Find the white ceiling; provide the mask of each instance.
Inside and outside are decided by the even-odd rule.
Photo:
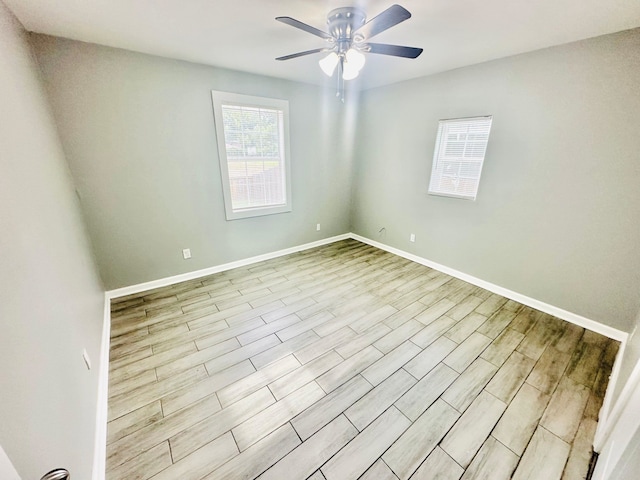
[[[146,53],[303,82],[323,84],[325,79],[317,64],[321,54],[278,63],[274,57],[324,46],[322,39],[275,21],[275,16],[289,16],[324,30],[328,11],[336,7],[360,5],[371,18],[390,6],[394,0],[2,0],[7,4],[27,30]],[[370,54],[361,77],[361,87],[370,88],[494,59],[640,26],[640,0],[401,0],[400,4],[412,13],[412,18],[375,37],[375,42],[421,47],[425,50],[418,59],[413,60]]]

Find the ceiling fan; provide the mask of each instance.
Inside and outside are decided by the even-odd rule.
[[[372,37],[410,18],[412,14],[402,6],[395,4],[367,22],[365,13],[357,7],[344,7],[335,9],[329,12],[327,19],[328,33],[287,16],[276,17],[276,20],[312,34],[324,39],[329,44],[324,47],[292,54],[276,58],[279,62],[317,53],[330,52],[327,56],[319,61],[320,67],[329,76],[333,76],[337,66],[340,72],[339,79],[339,95],[342,90],[342,81],[356,78],[363,67],[365,62],[364,53],[380,54],[408,58],[417,58],[424,50],[420,48],[368,42]]]

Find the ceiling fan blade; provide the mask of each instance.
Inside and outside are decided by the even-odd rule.
[[[287,16],[275,17],[276,20],[286,24],[302,30],[317,36],[326,39],[332,39],[333,37],[329,34],[309,25]]]
[[[386,44],[368,43],[364,49],[370,53],[394,56],[408,58],[416,58],[423,52],[422,48],[409,47]]]
[[[322,52],[331,50],[332,49],[324,48],[319,48],[311,50],[296,53],[276,58],[276,60],[282,61],[300,57],[308,55]]]
[[[402,6],[395,4],[390,7],[372,19],[354,32],[354,38],[356,35],[360,35],[366,40],[408,19],[411,17],[411,13]]]

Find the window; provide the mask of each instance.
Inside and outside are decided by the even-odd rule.
[[[492,121],[492,116],[444,120],[440,120],[438,130],[429,189],[430,194],[454,197],[475,200],[477,193]]]
[[[288,101],[212,91],[214,116],[227,220],[279,213],[291,211],[290,171],[289,166]]]

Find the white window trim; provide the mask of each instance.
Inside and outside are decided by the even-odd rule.
[[[474,195],[465,195],[435,190],[432,190],[432,180],[438,166],[438,162],[440,154],[440,150],[443,146],[442,137],[443,125],[446,123],[463,122],[467,122],[475,120],[485,120],[489,119],[489,136],[491,131],[492,121],[492,115],[484,115],[486,116],[465,117],[459,118],[443,119],[439,121],[437,135],[432,163],[431,175],[429,183],[428,194],[433,195],[475,201],[479,190],[485,158],[486,158],[486,149],[488,146],[488,137],[487,140],[487,144],[485,147],[485,153],[480,163],[480,171],[478,175],[476,191]]]
[[[253,96],[212,90],[212,96],[215,126],[223,191],[225,210],[227,220],[232,220],[274,214],[284,213],[292,211],[291,178],[291,171],[290,166],[291,162],[289,132],[289,106],[287,100]],[[284,174],[285,178],[284,184],[286,201],[285,205],[256,207],[233,211],[231,193],[222,110],[223,103],[241,106],[274,108],[283,111]]]

